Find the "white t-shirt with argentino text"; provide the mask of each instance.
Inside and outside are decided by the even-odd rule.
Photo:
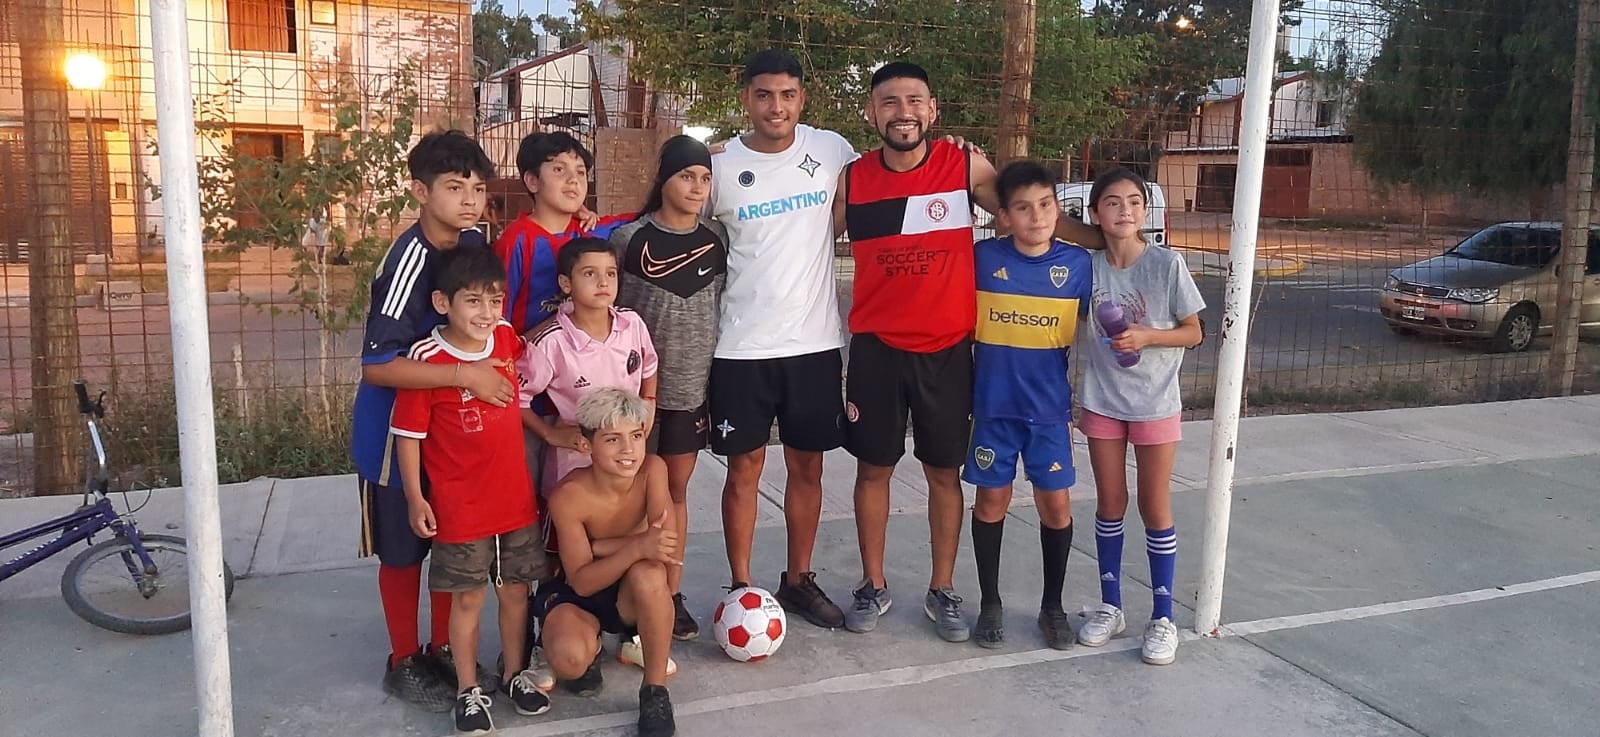
[[[714,356],[727,359],[762,359],[799,356],[843,347],[844,335],[838,306],[833,247],[832,203],[841,169],[858,156],[851,145],[837,133],[799,124],[794,143],[784,152],[770,154],[753,151],[737,139],[728,142],[724,151],[713,156],[713,183],[709,206],[711,214],[726,227],[728,235],[727,281],[722,297],[720,335]]]

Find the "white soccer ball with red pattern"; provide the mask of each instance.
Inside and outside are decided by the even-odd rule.
[[[785,638],[787,629],[785,612],[770,592],[756,587],[746,587],[732,591],[718,603],[714,615],[713,630],[717,643],[730,658],[742,662],[760,661],[776,653]]]

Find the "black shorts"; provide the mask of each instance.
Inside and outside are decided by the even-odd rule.
[[[709,438],[709,417],[706,404],[702,404],[699,408],[692,410],[658,410],[651,433],[646,442],[646,452],[659,455],[678,455],[696,453],[708,446]]]
[[[562,573],[540,583],[533,601],[532,614],[542,620],[561,605],[571,604],[595,617],[602,631],[610,633],[624,633],[630,629],[623,621],[618,606],[621,585],[620,581],[588,597],[580,596],[572,588]]]
[[[417,537],[411,528],[407,503],[401,486],[384,486],[358,478],[362,513],[362,524],[359,557],[376,555],[383,566],[404,567],[420,565],[428,555],[431,548],[431,540]]]
[[[710,441],[713,452],[724,456],[741,455],[764,447],[769,440],[774,419],[778,423],[781,442],[786,446],[803,451],[824,452],[841,446],[844,440],[842,391],[842,357],[837,349],[799,356],[765,359],[714,359],[710,373]]]
[[[846,449],[859,460],[872,465],[894,466],[904,454],[908,412],[914,443],[914,457],[934,468],[960,468],[967,454],[971,427],[973,380],[973,356],[970,338],[944,350],[925,354],[908,352],[888,346],[873,334],[853,335],[850,346],[850,369],[846,382]]]

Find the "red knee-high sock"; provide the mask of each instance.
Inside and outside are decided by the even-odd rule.
[[[452,603],[452,595],[448,592],[430,592],[431,611],[430,615],[431,645],[435,650],[441,646],[449,644],[449,622]]]
[[[418,605],[421,588],[421,565],[401,567],[380,565],[378,580],[380,597],[386,626],[391,643],[391,665],[397,660],[420,651]]]

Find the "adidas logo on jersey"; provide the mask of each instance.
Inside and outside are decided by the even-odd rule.
[[[1107,572],[1101,575],[1101,580],[1104,581],[1113,582],[1117,580],[1117,575],[1111,572]]]
[[[584,388],[588,388],[590,384],[586,377],[580,375],[573,387],[580,389]]]
[[[992,274],[993,277],[1001,280],[1009,280],[1007,271],[1005,267],[1002,267]]]

